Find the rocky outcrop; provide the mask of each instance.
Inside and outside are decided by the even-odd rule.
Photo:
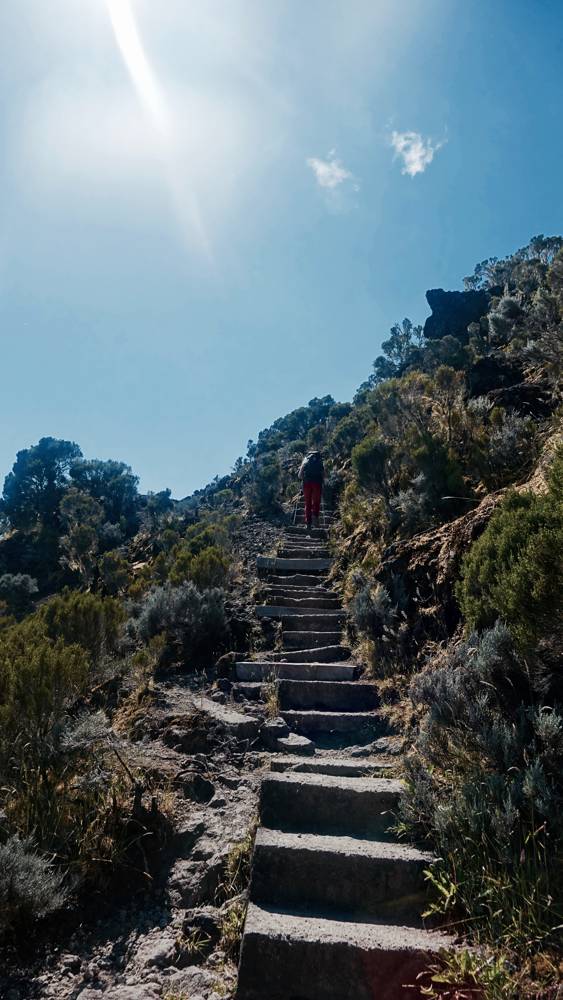
[[[489,292],[483,291],[446,291],[442,289],[431,289],[426,292],[426,298],[433,314],[428,317],[424,325],[424,336],[431,340],[440,339],[447,335],[453,336],[465,344],[468,340],[467,326],[471,323],[477,322],[488,312],[491,296]]]

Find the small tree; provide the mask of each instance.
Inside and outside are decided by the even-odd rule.
[[[17,453],[16,461],[12,470],[5,479],[2,504],[2,512],[8,518],[11,525],[16,528],[28,529],[40,523],[46,526],[58,525],[59,506],[68,482],[68,473],[71,466],[82,454],[78,445],[72,442],[47,437],[41,439],[36,445]]]

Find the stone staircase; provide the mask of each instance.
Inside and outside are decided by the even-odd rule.
[[[424,908],[424,872],[432,856],[409,845],[397,843],[390,830],[401,793],[401,782],[392,776],[397,766],[385,755],[377,756],[375,739],[387,730],[378,713],[377,688],[362,678],[359,666],[350,661],[351,651],[341,639],[345,618],[339,599],[327,580],[330,563],[326,529],[315,529],[308,535],[303,524],[288,525],[277,557],[258,557],[258,568],[265,578],[264,603],[256,608],[258,617],[281,622],[281,649],[265,654],[261,660],[236,664],[237,681],[257,685],[276,684],[281,718],[279,724],[292,732],[277,744],[290,752],[272,755],[271,771],[262,779],[259,826],[254,847],[249,903],[242,942],[237,1000],[397,1000],[422,996],[416,978],[450,941],[446,936],[423,928],[421,914]]]

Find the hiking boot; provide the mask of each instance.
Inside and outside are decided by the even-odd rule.
[[[307,521],[306,524],[306,529],[307,533],[310,533],[312,529],[312,521]]]
[[[315,528],[319,528],[320,525],[319,524],[320,520],[318,515],[315,515],[313,518],[313,527]]]

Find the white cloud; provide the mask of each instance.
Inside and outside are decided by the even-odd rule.
[[[423,173],[433,160],[435,153],[445,144],[441,142],[434,145],[430,138],[424,138],[420,133],[412,131],[400,132],[394,130],[391,134],[390,143],[395,151],[396,156],[400,156],[403,162],[402,173],[413,177],[417,174]]]
[[[334,149],[328,153],[328,159],[324,160],[314,157],[308,158],[306,161],[307,166],[312,170],[319,186],[324,189],[332,191],[347,181],[354,181],[354,175],[336,158]],[[355,190],[358,190],[358,185],[354,184]]]

